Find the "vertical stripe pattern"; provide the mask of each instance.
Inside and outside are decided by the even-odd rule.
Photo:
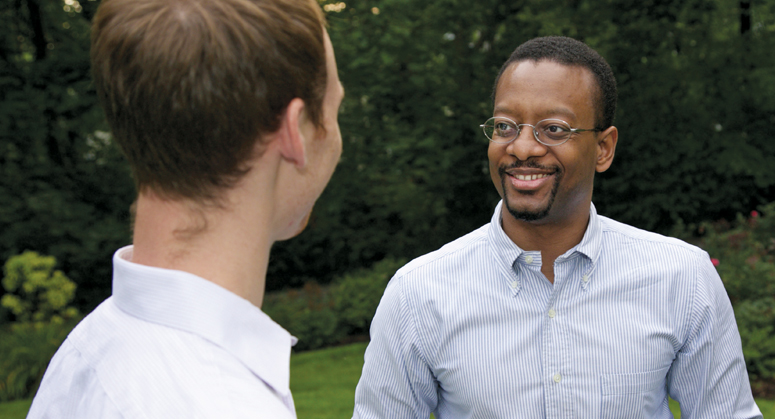
[[[490,223],[430,254],[417,258],[398,271],[388,286],[374,318],[362,376],[356,391],[354,418],[427,418],[432,411],[438,419],[551,418],[672,418],[667,401],[668,394],[681,402],[684,418],[762,418],[752,398],[739,337],[730,302],[706,252],[678,240],[639,230],[598,215],[592,205],[589,226],[581,242],[556,260],[554,285],[541,274],[541,252],[520,250],[505,234],[500,223],[501,203]]]

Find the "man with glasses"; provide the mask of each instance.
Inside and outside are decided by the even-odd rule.
[[[595,174],[610,168],[619,135],[612,123],[616,105],[616,85],[611,69],[601,56],[581,42],[561,37],[536,38],[519,46],[502,68],[493,89],[494,115],[481,126],[489,142],[488,155],[492,180],[501,197],[490,223],[403,267],[389,283],[373,321],[362,376],[356,391],[354,418],[427,418],[432,411],[436,418],[672,418],[668,405],[668,395],[681,403],[683,418],[762,418],[753,400],[730,300],[706,252],[680,241],[630,227],[597,214],[591,201]]]

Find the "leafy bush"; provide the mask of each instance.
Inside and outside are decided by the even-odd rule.
[[[66,319],[74,317],[78,314],[77,309],[68,306],[75,294],[76,285],[71,281],[59,270],[53,270],[56,263],[56,258],[52,256],[42,256],[32,251],[26,251],[22,254],[9,258],[4,267],[4,275],[2,283],[7,293],[0,300],[0,304],[11,312],[15,317],[15,321],[19,323],[26,323],[30,322],[39,323],[61,323]]]
[[[334,301],[329,288],[324,288],[315,282],[310,281],[300,290],[293,289],[285,292],[280,292],[267,295],[263,303],[263,311],[300,340],[293,349],[300,351],[319,348],[338,343],[343,336],[339,331],[337,323],[337,317],[334,310]]]
[[[386,286],[392,275],[405,261],[389,258],[375,264],[371,269],[360,269],[335,280],[334,284],[324,287],[313,281],[307,282],[303,289],[267,294],[263,304],[263,311],[300,340],[293,349],[300,351],[315,349],[340,343],[348,336],[361,335],[367,333],[378,304]]]
[[[759,211],[752,211],[748,219],[739,214],[735,223],[730,223],[723,221],[712,224],[705,223],[699,226],[698,231],[705,234],[700,244],[710,255],[722,279],[733,306],[741,338],[748,371],[754,390],[759,389],[760,393],[767,392],[775,378],[775,203],[759,207]]]
[[[339,324],[347,335],[355,335],[368,333],[369,328],[379,302],[390,279],[397,270],[404,264],[406,260],[391,258],[387,258],[377,263],[370,269],[360,269],[350,274],[346,274],[335,282],[336,289],[334,293],[335,305],[335,310],[339,319]]]
[[[6,291],[1,300],[2,307],[10,312],[15,322],[3,326],[0,332],[0,402],[31,397],[35,392],[51,358],[79,319],[78,311],[69,305],[74,296],[76,286],[60,270],[53,270],[57,260],[51,256],[43,256],[31,251],[26,251],[21,255],[13,256],[5,263],[2,284]]]
[[[55,323],[26,323],[7,325],[0,331],[0,398],[2,402],[32,397],[36,392],[50,359],[80,319],[76,317],[66,321]]]

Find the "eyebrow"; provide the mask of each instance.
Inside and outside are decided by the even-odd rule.
[[[576,114],[569,109],[564,107],[557,107],[546,111],[543,111],[539,113],[541,119],[548,119],[554,116],[562,116],[571,119],[575,122],[576,118]],[[503,113],[509,115],[511,114],[510,109],[503,107],[496,107],[493,112],[493,114]]]

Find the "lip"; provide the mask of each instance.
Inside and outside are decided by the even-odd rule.
[[[529,171],[508,171],[503,174],[507,176],[512,186],[518,190],[530,191],[539,189],[545,185],[551,183],[556,173],[552,173]]]

